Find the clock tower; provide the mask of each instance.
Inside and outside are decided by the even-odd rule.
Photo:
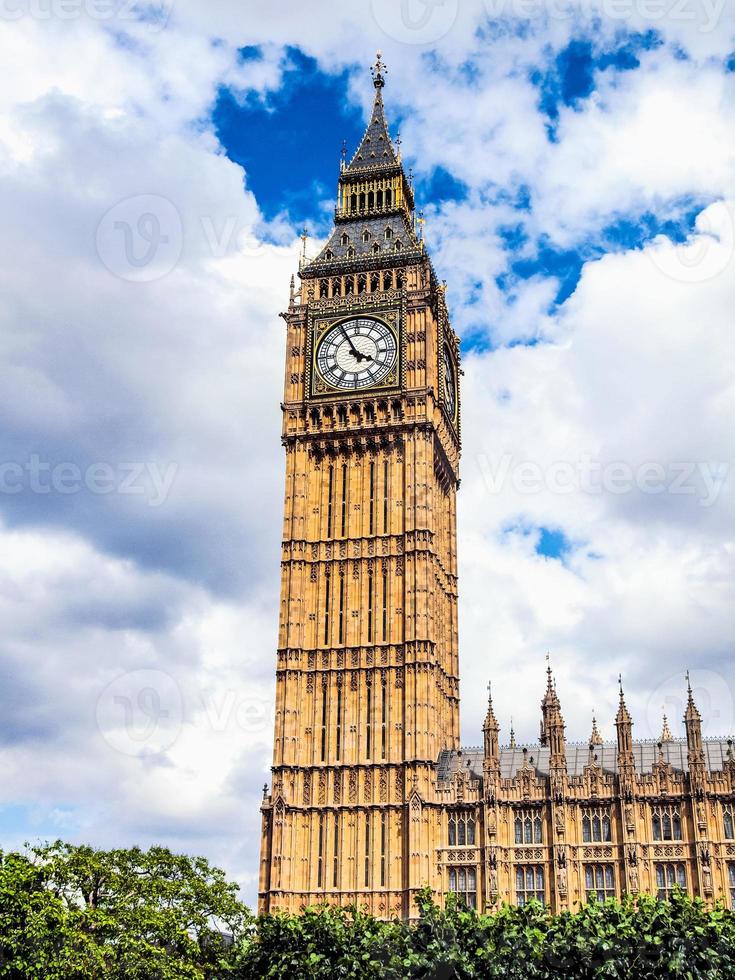
[[[379,55],[373,71],[375,99],[368,127],[352,160],[342,160],[333,232],[314,260],[303,260],[286,314],[286,357],[283,416],[286,475],[272,785],[264,797],[260,879],[260,909],[293,911],[324,901],[365,905],[378,917],[409,916],[417,890],[434,879],[433,826],[439,755],[459,750],[456,507],[459,454],[458,339],[450,326],[444,295],[416,227],[413,192],[384,119],[385,68]]]

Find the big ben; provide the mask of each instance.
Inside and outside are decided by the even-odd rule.
[[[264,800],[260,884],[260,909],[293,911],[323,901],[361,904],[380,917],[409,915],[416,892],[432,878],[434,828],[423,801],[435,798],[436,759],[459,748],[456,505],[460,449],[459,344],[448,318],[445,296],[417,230],[413,191],[384,118],[385,67],[379,55],[373,73],[375,96],[370,122],[352,159],[341,164],[334,228],[320,255],[302,265],[287,313],[283,429],[286,475],[272,785]]]
[[[685,738],[675,738],[664,715],[659,741],[635,741],[621,680],[613,738],[606,742],[594,717],[587,742],[567,742],[561,699],[550,665],[547,669],[538,743],[517,744],[512,728],[504,745],[490,692],[479,746],[459,746],[456,508],[460,448],[459,343],[449,323],[443,286],[438,282],[416,226],[412,189],[386,126],[383,106],[384,68],[380,56],[374,69],[375,99],[369,125],[353,158],[340,172],[334,230],[319,256],[303,264],[285,318],[287,332],[283,440],[287,455],[272,787],[263,797],[260,910],[297,912],[319,902],[361,906],[380,918],[415,916],[417,891],[428,885],[439,901],[452,892],[469,906],[491,910],[536,899],[560,913],[592,899],[650,892],[666,899],[679,887],[709,903],[722,899],[735,909],[735,738],[706,739],[691,682],[683,696]]]

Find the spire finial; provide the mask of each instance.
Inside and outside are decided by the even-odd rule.
[[[387,73],[387,69],[385,64],[382,59],[382,53],[379,49],[376,54],[376,60],[375,64],[371,69],[374,85],[376,89],[382,89],[385,85],[385,73]]]
[[[510,724],[510,742],[509,744],[510,748],[516,748],[516,741],[514,729],[513,724],[513,719],[511,715]]]
[[[306,245],[308,237],[308,232],[306,226],[304,226],[301,233],[302,249],[300,259],[300,269],[306,264]]]
[[[493,701],[492,700],[492,681],[488,681],[487,687],[488,693],[488,704],[489,708],[492,708]]]
[[[592,730],[590,740],[590,746],[599,745],[603,744],[603,740],[599,731],[595,712],[593,709],[592,720]]]
[[[660,739],[661,743],[669,742],[673,741],[673,736],[670,729],[666,713],[664,711],[663,716],[663,722],[662,731]]]

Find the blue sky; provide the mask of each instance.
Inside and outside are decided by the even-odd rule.
[[[113,847],[158,842],[210,857],[255,892],[260,789],[269,776],[284,462],[280,436],[285,305],[306,222],[312,251],[328,232],[343,139],[354,150],[374,95],[368,68],[380,46],[389,68],[384,102],[426,214],[426,240],[464,346],[462,487],[458,500],[463,739],[477,743],[490,676],[504,735],[512,711],[519,740],[536,737],[547,649],[552,652],[569,737],[586,739],[594,706],[605,736],[612,736],[618,671],[623,671],[639,737],[657,737],[662,703],[677,702],[688,666],[709,709],[708,734],[735,729],[732,661],[735,500],[733,488],[735,213],[735,9],[718,3],[695,5],[695,18],[650,20],[634,3],[630,17],[576,16],[507,13],[489,24],[486,2],[446,0],[420,35],[384,0],[341,6],[322,0],[301,8],[276,0],[254,13],[227,0],[211,9],[180,0],[166,19],[13,21],[0,42],[6,76],[0,113],[0,326],[3,385],[0,391],[0,770],[0,847],[61,834]],[[34,485],[33,464],[43,468],[45,486]]]

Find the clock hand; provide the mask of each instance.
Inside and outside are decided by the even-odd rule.
[[[360,362],[365,359],[372,360],[372,359],[358,351],[353,342],[347,333],[344,325],[341,325],[341,330],[350,347],[352,353],[355,358]]]

